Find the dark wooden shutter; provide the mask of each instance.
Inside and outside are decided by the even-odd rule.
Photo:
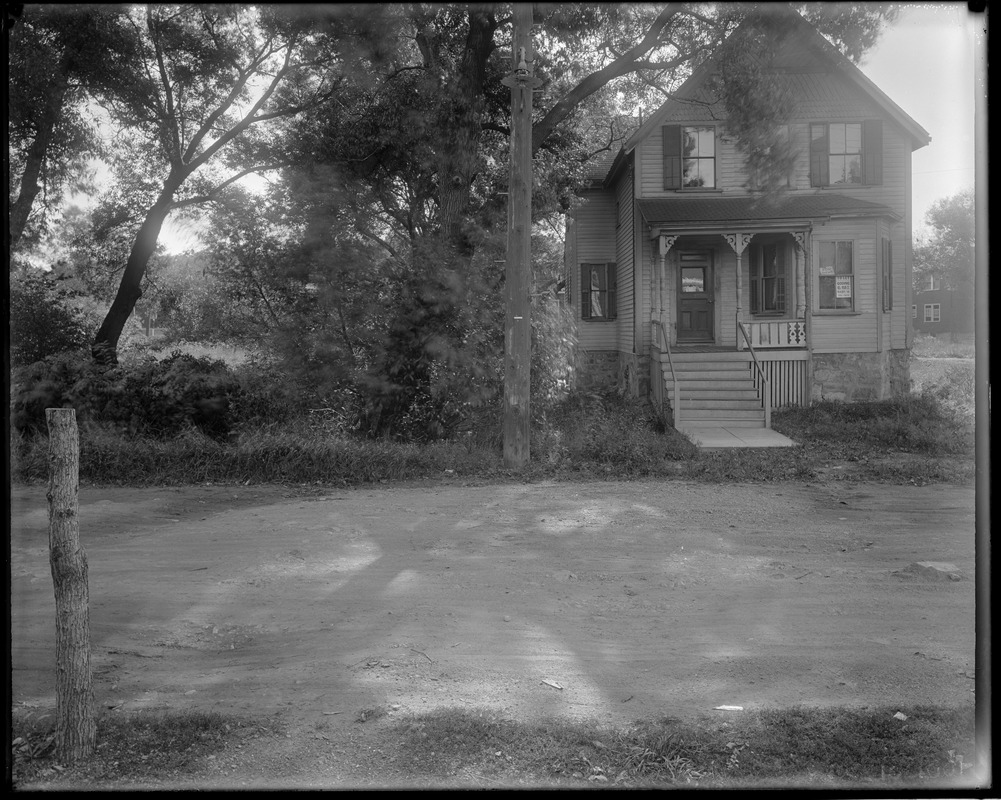
[[[606,318],[610,320],[617,318],[617,271],[615,262],[608,262],[605,266],[606,271],[607,301]]]
[[[882,120],[863,120],[862,137],[863,183],[869,185],[877,185],[882,184],[882,157],[883,151]]]
[[[810,178],[811,186],[825,186],[830,184],[829,171],[829,161],[828,128],[826,124],[821,125],[813,124],[810,128]]]
[[[581,305],[581,319],[591,319],[590,290],[590,264],[581,263],[579,273],[580,277]]]
[[[664,182],[664,189],[680,189],[682,184],[681,133],[681,127],[676,125],[663,126]]]

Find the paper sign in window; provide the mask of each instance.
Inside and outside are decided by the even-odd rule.
[[[852,279],[849,275],[848,277],[837,276],[835,279],[836,298],[852,298]]]

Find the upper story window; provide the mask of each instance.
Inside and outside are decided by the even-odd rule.
[[[665,189],[701,188],[716,188],[716,135],[715,126],[710,125],[690,126],[669,125],[663,127],[664,181]]]
[[[882,184],[882,122],[878,120],[866,120],[861,122],[811,123],[810,128],[810,178],[812,186],[859,185]]]

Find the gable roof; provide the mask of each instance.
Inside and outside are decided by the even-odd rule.
[[[807,55],[818,56],[828,62],[831,67],[865,92],[883,112],[907,133],[911,141],[912,151],[930,143],[931,138],[928,132],[879,89],[856,65],[843,55],[797,12],[789,9],[787,16],[792,29],[785,40],[796,42],[796,59]],[[697,68],[678,90],[673,98],[664,103],[629,139],[623,146],[623,151],[630,152],[642,141],[656,131],[671,112],[696,99],[699,91],[716,69],[720,51],[713,55]],[[737,41],[745,21],[728,38],[722,47]]]

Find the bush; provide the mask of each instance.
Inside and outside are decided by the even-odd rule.
[[[233,433],[235,424],[234,405],[240,395],[240,384],[225,363],[174,352],[161,362],[150,358],[130,368],[119,367],[105,368],[95,364],[87,352],[78,351],[48,358],[17,371],[12,382],[12,419],[16,432],[31,434],[46,431],[45,409],[51,407],[70,407],[76,410],[79,424],[104,423],[119,427],[130,434],[162,438],[172,437],[189,427],[194,427],[213,439],[224,440]]]
[[[12,367],[25,366],[59,354],[80,349],[88,344],[92,321],[75,303],[79,296],[72,290],[60,284],[52,274],[35,270],[22,276],[10,276],[10,357]]]

